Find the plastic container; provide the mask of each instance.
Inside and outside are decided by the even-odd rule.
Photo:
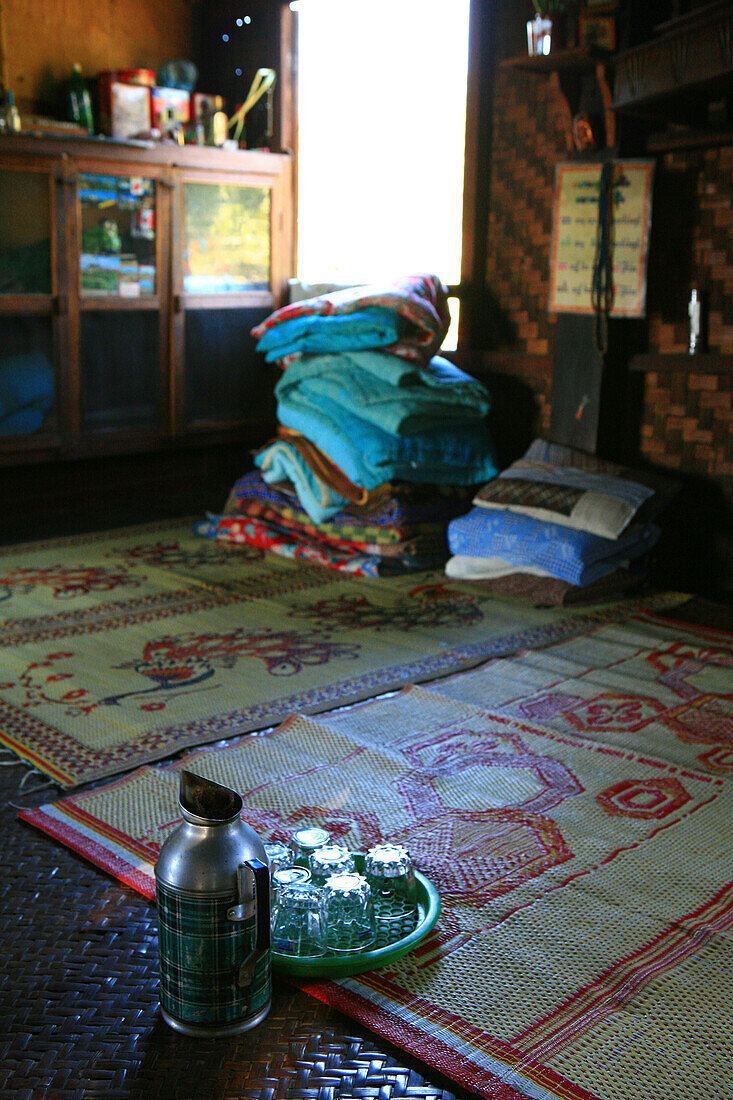
[[[191,118],[191,102],[189,93],[181,89],[155,87],[150,90],[151,114],[152,126],[163,130],[171,122],[177,125],[183,125],[189,122]]]
[[[126,83],[120,80],[118,72],[101,72],[98,81],[99,113],[102,132],[117,139],[124,139],[149,131],[151,127],[151,93],[149,87],[143,84]]]

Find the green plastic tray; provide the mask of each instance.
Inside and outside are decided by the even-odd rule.
[[[272,951],[272,968],[277,972],[297,977],[344,977],[368,971],[391,963],[411,951],[435,926],[440,912],[440,900],[437,890],[425,876],[415,871],[418,905],[417,921],[411,929],[405,933],[403,925],[399,938],[392,938],[387,942],[381,942],[381,937],[386,935],[384,928],[380,929],[376,946],[359,952],[349,953],[329,953],[323,956],[302,958]],[[354,853],[357,869],[363,868],[363,853]]]

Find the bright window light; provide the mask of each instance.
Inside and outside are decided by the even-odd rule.
[[[469,0],[299,0],[298,89],[299,140],[298,277],[304,282],[362,283],[384,281],[420,271],[435,273],[446,283],[459,282],[460,276]]]

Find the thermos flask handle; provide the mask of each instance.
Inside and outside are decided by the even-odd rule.
[[[247,876],[249,872],[253,875],[254,894],[255,938],[252,950],[240,965],[238,986],[245,987],[252,983],[257,965],[262,958],[270,949],[270,925],[269,898],[270,886],[268,865],[255,857],[239,865],[238,873],[239,904],[228,911],[227,915],[229,920],[240,921],[248,919],[252,914],[252,905],[246,904],[247,888]]]

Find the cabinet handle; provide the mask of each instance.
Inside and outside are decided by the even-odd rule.
[[[54,297],[53,304],[53,311],[57,316],[68,312],[68,294],[58,294]]]
[[[179,313],[183,311],[183,305],[182,296],[179,294],[173,294],[173,309],[175,313]]]

